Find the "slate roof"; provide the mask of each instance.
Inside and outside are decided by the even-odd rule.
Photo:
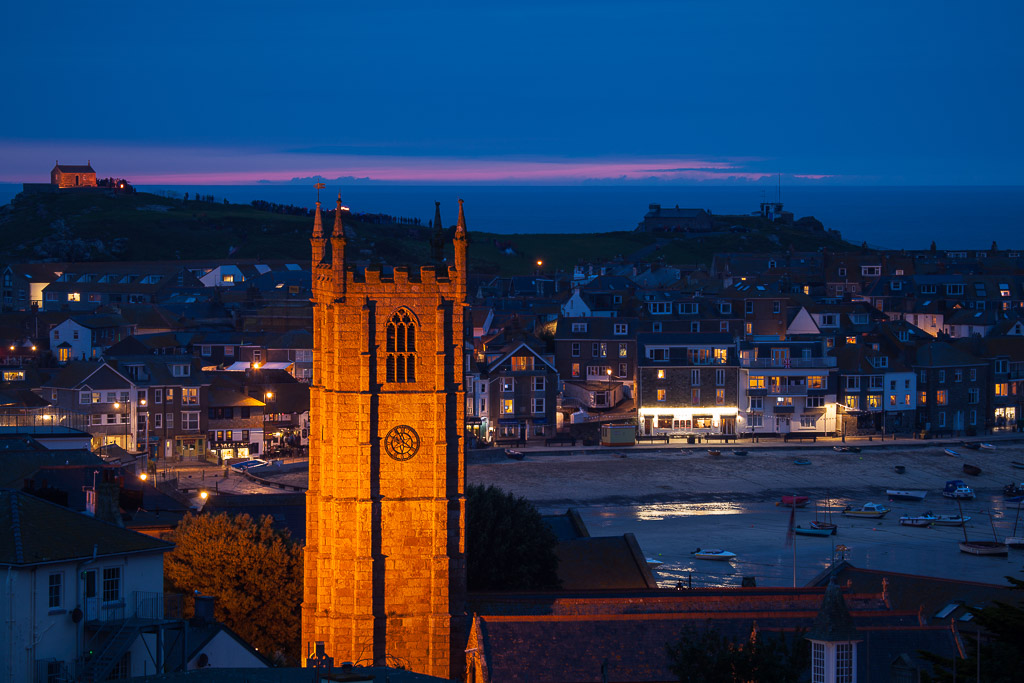
[[[70,165],[57,163],[53,169],[65,173],[95,173],[94,169],[91,166],[91,164],[83,165]]]
[[[0,452],[0,487],[21,488],[25,480],[31,477],[41,469],[65,466],[94,466],[100,469],[106,465],[101,458],[83,449],[71,449],[55,451],[47,450],[12,450]]]
[[[985,361],[958,349],[948,342],[933,342],[920,347],[917,351],[913,365],[920,367],[940,367],[984,365]]]
[[[166,552],[173,548],[172,544],[127,530],[17,491],[0,489],[0,565],[25,566],[35,564],[90,558],[95,550],[97,557],[131,553]]]

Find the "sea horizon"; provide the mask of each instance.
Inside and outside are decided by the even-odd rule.
[[[329,184],[320,197],[325,206],[332,206],[340,189],[344,203],[354,211],[420,219],[424,226],[433,218],[434,201],[440,201],[444,225],[455,224],[458,198],[464,199],[469,229],[502,234],[529,233],[590,233],[634,230],[653,202],[668,207],[702,208],[718,215],[745,215],[758,211],[761,200],[776,201],[777,187],[765,185],[461,185]],[[988,249],[994,240],[1001,248],[1022,248],[1020,231],[1024,209],[1024,186],[799,186],[781,187],[781,202],[796,217],[813,216],[830,229],[839,230],[846,241],[893,249],[925,249],[934,241],[939,249]],[[256,185],[180,185],[136,186],[141,191],[177,196],[213,195],[216,201],[246,204],[258,200],[313,208],[317,190],[307,185],[265,183]],[[0,203],[7,204],[22,188],[18,184],[0,184]]]

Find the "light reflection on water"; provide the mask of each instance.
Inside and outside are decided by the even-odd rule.
[[[713,515],[734,515],[746,513],[748,509],[738,503],[726,502],[713,502],[711,503],[673,503],[640,505],[632,507],[633,515],[639,521],[657,521],[672,518],[678,518]]]

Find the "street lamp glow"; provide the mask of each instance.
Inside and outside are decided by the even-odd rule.
[[[139,474],[139,479],[142,481],[146,481],[148,478],[148,474],[145,472],[143,472]]]
[[[539,259],[538,259],[536,263],[536,264],[538,267],[538,268],[542,267],[543,263],[543,261]]]
[[[265,394],[265,398],[268,400],[272,399],[274,395],[273,392],[266,392]]]
[[[115,402],[113,405],[113,406],[115,409],[119,409],[121,406],[119,402]]]
[[[204,491],[200,491],[199,496],[203,501],[207,500],[209,495],[207,491],[203,490]]]

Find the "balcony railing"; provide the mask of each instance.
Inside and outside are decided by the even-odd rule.
[[[740,358],[740,366],[748,368],[798,369],[809,368],[827,368],[836,367],[836,358],[832,357],[825,357],[821,358],[791,358],[787,359],[775,358],[759,358],[755,359],[745,358]]]

